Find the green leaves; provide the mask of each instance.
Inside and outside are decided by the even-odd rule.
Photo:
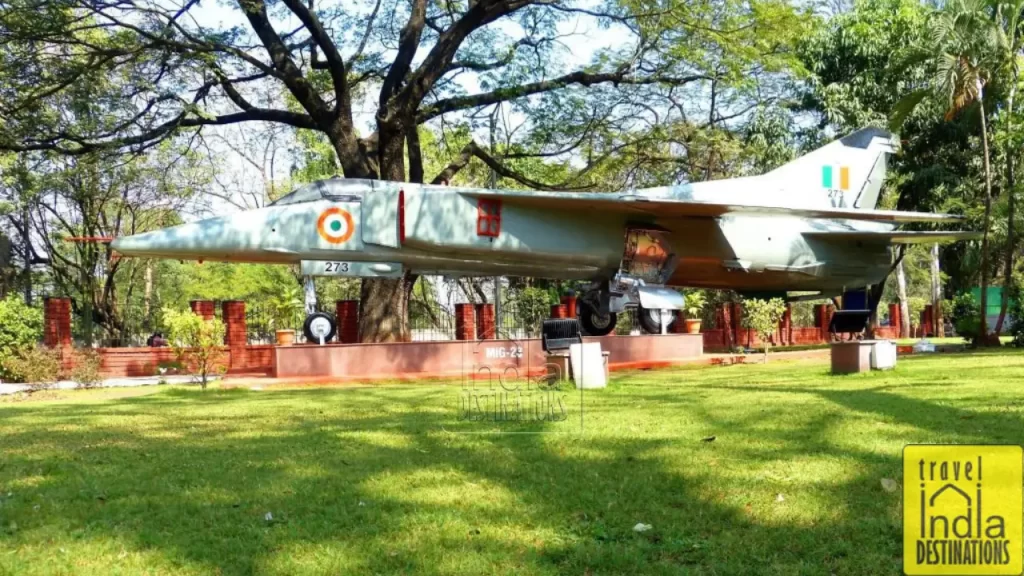
[[[10,294],[6,299],[0,300],[0,380],[25,377],[18,371],[8,369],[10,362],[16,358],[20,353],[28,351],[35,347],[42,337],[43,327],[43,315],[41,309],[27,306],[20,295]]]
[[[904,97],[893,107],[893,111],[889,121],[889,129],[895,132],[899,131],[906,120],[922,100],[932,93],[926,89],[920,89],[912,92]]]

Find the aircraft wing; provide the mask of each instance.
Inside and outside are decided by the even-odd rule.
[[[982,239],[982,232],[947,231],[814,231],[802,233],[804,236],[828,240],[847,241],[859,241],[873,243],[889,243],[902,244],[925,243],[931,244],[938,243],[948,243],[969,240]]]
[[[778,215],[823,219],[841,219],[897,223],[912,222],[927,222],[934,223],[958,221],[964,219],[960,215],[879,210],[869,210],[834,208],[790,208],[742,204],[726,204],[665,198],[654,198],[645,196],[601,193],[537,192],[512,192],[504,190],[477,189],[460,193],[469,197],[497,199],[507,204],[551,209],[607,211],[642,214],[661,217],[716,217],[732,213]]]

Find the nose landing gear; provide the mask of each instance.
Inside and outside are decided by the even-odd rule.
[[[336,333],[336,323],[333,317],[325,313],[319,312],[308,315],[303,326],[303,332],[308,342],[315,343],[326,343],[331,341],[334,337]]]

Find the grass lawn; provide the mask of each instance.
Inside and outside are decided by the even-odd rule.
[[[179,388],[68,393],[55,400],[0,403],[0,574],[371,574],[899,574],[901,570],[900,494],[882,490],[881,478],[900,480],[901,448],[908,443],[1024,443],[1024,353],[1012,352],[902,357],[895,372],[831,378],[825,360],[619,373],[607,390],[586,392],[565,391],[566,422],[499,425],[500,430],[542,434],[493,434],[494,425],[459,420],[460,386],[429,385],[252,391]],[[637,522],[653,526],[648,532],[633,532]]]

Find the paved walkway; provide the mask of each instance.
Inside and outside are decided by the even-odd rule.
[[[170,376],[126,377],[104,379],[99,387],[126,387],[149,386],[161,384],[187,384],[193,381],[193,377],[188,375],[174,375]],[[7,395],[25,391],[30,388],[27,384],[0,383],[0,395]],[[59,381],[48,389],[68,390],[75,389],[79,386],[73,381]],[[216,380],[216,377],[210,377],[211,381]]]
[[[275,386],[358,384],[367,380],[330,378],[274,378],[264,374],[239,374],[226,376],[221,380],[224,387],[238,387],[259,388]],[[763,355],[759,353],[749,354],[707,354],[687,360],[668,362],[646,362],[641,365],[626,364],[610,365],[612,371],[649,369],[688,365],[728,365],[742,363],[763,363]],[[188,384],[194,381],[190,375],[176,376],[120,377],[107,379],[102,382],[101,387],[124,387],[153,386],[161,383],[170,384]],[[771,352],[771,358],[793,360],[828,357],[830,350],[827,348],[806,350]],[[26,384],[10,384],[0,383],[0,395],[7,395],[29,390]],[[74,381],[59,381],[50,389],[69,390],[78,388]],[[211,381],[217,381],[217,377],[211,377]],[[458,378],[447,378],[446,380],[454,380]]]

